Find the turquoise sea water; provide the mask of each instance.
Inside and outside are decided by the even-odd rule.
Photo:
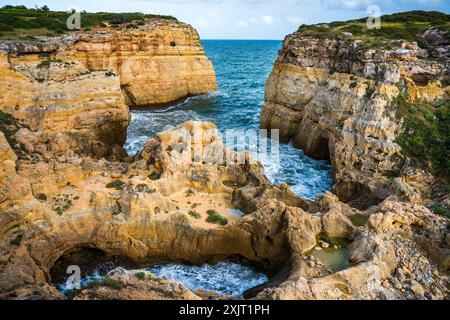
[[[219,88],[218,92],[192,97],[157,110],[135,110],[131,111],[132,121],[128,130],[128,138],[125,148],[132,155],[141,149],[144,142],[157,133],[177,126],[188,120],[200,120],[214,122],[220,130],[233,129],[259,129],[259,121],[260,111],[264,101],[264,92],[265,82],[272,69],[274,62],[281,47],[281,41],[258,41],[208,40],[203,42],[207,54],[213,63]],[[264,165],[266,174],[271,181],[277,184],[284,182],[288,183],[297,194],[310,199],[331,189],[332,180],[330,163],[326,161],[318,161],[305,156],[302,151],[283,144],[280,148],[280,165],[270,156],[259,159]]]
[[[203,41],[206,52],[211,59],[215,69],[219,88],[218,92],[193,97],[157,110],[132,110],[132,123],[128,130],[128,139],[125,147],[130,154],[134,154],[141,149],[145,141],[157,133],[177,126],[188,120],[202,120],[214,122],[220,130],[233,129],[259,129],[259,118],[261,107],[264,101],[264,86],[281,46],[281,41]],[[213,290],[223,294],[239,296],[247,289],[267,281],[267,276],[253,269],[234,263],[224,261],[214,265],[206,264],[199,266],[172,264],[154,266],[148,269],[157,275],[181,282],[187,287],[194,290],[199,289]],[[280,145],[280,167],[272,157],[263,157],[259,159],[264,165],[266,175],[275,183],[287,182],[296,193],[310,199],[330,189],[332,181],[330,163],[325,161],[318,161],[305,156],[301,150],[296,149],[289,145]],[[96,271],[81,281],[83,286],[94,280],[102,280],[105,272]],[[70,292],[64,284],[59,285],[61,292]],[[120,265],[113,263],[105,269],[110,270]]]

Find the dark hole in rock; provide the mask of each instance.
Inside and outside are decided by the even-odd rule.
[[[260,265],[247,260],[240,256],[232,257],[216,262],[209,262],[199,265],[194,265],[178,263],[171,263],[154,265],[146,269],[158,276],[163,276],[171,280],[177,281],[181,283],[186,287],[193,291],[212,291],[220,294],[229,296],[242,297],[247,290],[268,282],[269,278],[262,270]]]
[[[353,207],[360,210],[364,210],[372,206],[376,206],[385,199],[378,197],[372,193],[368,186],[361,183],[355,182],[343,182],[336,184],[333,188],[335,194],[339,197],[340,201],[344,202]]]
[[[411,77],[413,81],[416,86],[427,86],[428,84],[432,79],[432,75],[424,73],[415,73],[417,74],[413,74]]]
[[[329,144],[329,140],[325,137],[320,137],[314,144],[309,151],[310,155],[315,158],[322,160],[330,160]]]
[[[81,270],[81,288],[88,286],[91,282],[104,280],[108,272],[120,267],[130,270],[146,269],[158,276],[182,283],[186,287],[194,291],[198,290],[205,291],[216,291],[219,295],[242,296],[245,290],[267,282],[268,277],[263,270],[263,264],[252,262],[240,256],[232,256],[222,260],[211,259],[202,264],[196,265],[180,262],[156,261],[138,264],[124,257],[111,256],[100,250],[96,249],[83,247],[72,250],[65,254],[56,261],[50,272],[52,283],[65,294],[70,297],[75,295],[77,291],[67,287],[66,282],[70,275],[66,274],[67,268],[72,265],[78,265]]]
[[[79,247],[69,251],[59,258],[55,262],[50,270],[51,283],[52,283],[58,286],[65,283],[68,278],[72,273],[67,273],[68,267],[71,266],[79,266],[81,273],[81,279],[91,275],[96,274],[104,276],[110,271],[120,266],[125,268],[132,269],[138,266],[133,261],[125,257],[112,256],[107,254],[103,251],[95,248],[83,247]]]

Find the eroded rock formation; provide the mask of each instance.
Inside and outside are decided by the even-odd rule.
[[[42,140],[53,140],[51,146],[57,151],[79,149],[85,154],[101,156],[111,153],[111,147],[115,145],[122,146],[126,138],[126,129],[130,120],[128,106],[143,106],[166,103],[185,97],[209,92],[217,89],[214,71],[210,60],[206,57],[197,32],[190,26],[181,22],[156,19],[149,19],[142,25],[129,24],[114,28],[104,28],[86,32],[76,32],[56,38],[42,38],[42,42],[14,41],[0,41],[0,110],[17,118]]]
[[[16,189],[9,184],[3,184],[6,191],[0,200],[0,298],[30,298],[65,299],[51,284],[51,270],[57,260],[66,254],[83,247],[99,249],[107,255],[126,257],[137,263],[172,262],[196,263],[213,262],[232,257],[242,257],[269,273],[272,279],[269,283],[249,291],[245,296],[265,299],[372,299],[422,297],[441,299],[447,294],[446,277],[438,271],[438,266],[448,269],[447,219],[435,215],[423,206],[401,204],[389,198],[377,207],[362,212],[341,202],[330,192],[313,202],[296,197],[286,185],[274,186],[265,178],[261,164],[252,160],[248,153],[234,153],[223,145],[216,128],[212,123],[188,122],[175,129],[161,133],[146,142],[143,150],[127,163],[93,159],[68,152],[43,159],[17,159],[6,140],[1,138],[3,179],[19,179],[24,188]],[[78,292],[76,299],[108,298],[139,299],[192,299],[202,297],[179,285],[155,277],[149,273],[117,269],[109,275],[108,281],[96,283]],[[332,237],[345,237],[352,242],[348,249],[351,266],[336,273],[308,253]],[[206,222],[206,211],[213,208],[229,221],[225,226]],[[248,213],[242,217],[234,216],[226,212],[231,206]],[[367,216],[368,223],[354,225],[352,219],[356,216]],[[190,210],[198,210],[199,217],[188,214]],[[409,281],[418,272],[422,278]],[[403,271],[401,280],[396,276]]]
[[[441,32],[431,29],[423,36],[431,42],[428,50],[422,49],[415,43],[403,42],[392,42],[393,49],[386,50],[366,49],[363,42],[355,40],[320,39],[295,33],[286,37],[283,46],[266,85],[265,103],[261,115],[261,128],[280,129],[280,136],[283,141],[292,141],[293,145],[303,149],[308,156],[332,160],[334,179],[333,190],[342,200],[360,208],[366,208],[383,200],[391,193],[401,193],[410,201],[422,203],[423,198],[431,198],[431,186],[436,183],[429,174],[422,173],[408,174],[412,171],[396,139],[404,129],[402,118],[397,112],[396,99],[401,95],[407,96],[410,101],[431,103],[436,101],[449,99],[448,73],[449,61],[445,54],[448,50],[448,42]],[[396,180],[392,182],[392,172],[400,172]]]
[[[275,186],[265,177],[263,167],[247,153],[237,153],[224,146],[214,124],[190,121],[148,140],[138,154],[129,158],[120,147],[129,118],[127,104],[145,104],[197,93],[215,86],[209,62],[204,56],[196,35],[189,26],[173,22],[152,21],[135,29],[103,30],[66,36],[63,41],[27,44],[10,41],[0,59],[0,71],[7,90],[0,91],[2,110],[15,116],[17,120],[1,115],[0,158],[0,299],[67,299],[56,287],[55,269],[64,258],[84,249],[96,250],[108,257],[121,257],[133,262],[129,270],[119,268],[111,271],[106,278],[74,292],[75,299],[171,299],[232,298],[201,291],[193,292],[182,285],[135,268],[154,263],[176,262],[199,264],[231,258],[245,261],[266,272],[271,281],[247,291],[244,298],[274,299],[448,299],[450,250],[449,219],[433,213],[421,203],[433,177],[402,164],[402,176],[390,180],[384,174],[395,167],[402,152],[394,139],[403,126],[391,113],[390,106],[404,84],[410,96],[419,100],[434,99],[448,95],[441,77],[446,74],[441,62],[425,59],[424,52],[411,44],[399,51],[390,52],[392,60],[359,49],[358,43],[288,37],[267,86],[267,98],[262,117],[263,126],[281,129],[281,136],[319,158],[330,158],[334,166],[336,195],[329,192],[312,202],[295,195],[286,184]],[[327,250],[345,250],[347,264],[338,271],[312,253]],[[165,83],[190,83],[167,91],[164,84],[158,87],[153,76],[160,62]],[[187,69],[173,70],[172,59],[178,60]],[[239,209],[246,214],[240,217],[229,213],[230,208]],[[198,77],[188,77],[192,70],[198,70]],[[158,97],[148,95],[157,87]],[[209,220],[211,212],[217,220]]]

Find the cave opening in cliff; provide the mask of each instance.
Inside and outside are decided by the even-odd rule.
[[[353,182],[345,182],[335,186],[334,187],[336,193],[339,198],[339,200],[346,203],[352,207],[361,210],[365,210],[372,206],[375,206],[381,203],[384,199],[373,194],[373,193],[367,185],[361,183]]]
[[[64,289],[64,284],[73,272],[71,266],[75,266],[78,267],[81,273],[80,275],[82,279],[93,276],[105,276],[110,271],[118,267],[134,268],[138,265],[130,259],[122,256],[113,256],[108,254],[102,250],[96,248],[80,246],[71,249],[67,251],[55,261],[50,270],[50,279],[51,283],[59,287],[59,289]]]
[[[221,295],[247,298],[247,292],[264,285],[269,282],[270,277],[261,264],[246,259],[241,256],[238,255],[225,258],[218,261],[213,260],[202,264],[167,263],[154,265],[145,269],[160,277],[164,277],[174,281],[179,282],[189,289],[195,292],[201,291],[212,292],[216,292]]]
[[[328,138],[321,136],[315,144],[311,151],[312,156],[317,159],[330,161],[329,140]]]
[[[222,295],[243,296],[244,292],[268,282],[270,277],[266,272],[264,264],[250,261],[239,255],[231,256],[221,259],[206,259],[202,264],[191,264],[186,262],[159,260],[149,261],[145,263],[136,263],[125,257],[112,256],[99,249],[87,247],[78,247],[70,250],[57,259],[50,270],[51,283],[64,294],[69,296],[77,292],[78,288],[74,290],[68,283],[69,277],[74,274],[74,266],[80,270],[80,284],[82,289],[88,287],[91,283],[105,280],[111,271],[121,267],[127,270],[149,271],[156,276],[181,283],[186,287],[194,291],[199,290],[214,291]]]

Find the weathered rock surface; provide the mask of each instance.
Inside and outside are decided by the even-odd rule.
[[[405,42],[398,48],[382,52],[365,49],[360,41],[312,38],[304,37],[297,33],[287,36],[266,86],[265,102],[261,115],[261,128],[280,129],[281,141],[291,141],[295,146],[303,149],[306,154],[317,158],[330,159],[333,166],[334,182],[333,191],[343,202],[350,202],[354,207],[365,208],[378,203],[393,193],[401,194],[411,201],[421,202],[421,192],[429,193],[432,183],[425,183],[414,189],[425,179],[433,181],[432,177],[422,175],[415,185],[406,178],[393,184],[390,173],[408,170],[401,148],[396,142],[396,138],[403,130],[402,120],[395,113],[395,100],[402,91],[413,101],[431,102],[449,98],[448,73],[449,61],[446,57],[434,57],[439,48],[448,48],[448,41],[431,29],[424,37],[435,38],[435,46],[428,51],[420,48],[414,43]]]
[[[17,159],[4,138],[0,135],[1,149],[5,151],[0,163],[7,179],[20,179],[24,185],[23,192],[0,199],[0,299],[65,299],[52,285],[52,268],[61,257],[81,248],[95,248],[112,257],[127,257],[137,264],[157,262],[179,262],[199,264],[239,256],[274,275],[270,282],[249,292],[246,296],[264,299],[372,299],[420,297],[442,299],[447,295],[448,278],[437,269],[448,270],[447,219],[434,215],[424,206],[404,204],[391,199],[363,212],[340,202],[335,195],[327,194],[313,203],[295,196],[286,185],[278,187],[272,185],[263,174],[262,166],[245,153],[233,153],[223,145],[215,127],[212,123],[188,122],[176,129],[161,133],[146,143],[144,149],[128,163],[83,158],[69,151],[47,159]],[[155,277],[146,272],[117,269],[108,276],[115,283],[98,282],[76,293],[76,299],[185,299],[212,298],[213,294],[196,294],[176,283]],[[322,237],[347,237],[352,243],[348,248],[351,267],[334,273],[326,264],[307,255]],[[396,269],[411,266],[422,276],[402,291],[395,288]],[[229,221],[223,226],[206,222],[206,210],[213,208]],[[370,216],[363,226],[353,225],[349,219],[356,214]],[[229,207],[236,207],[248,213],[242,217],[226,214]],[[196,209],[200,215],[199,220],[187,213]],[[237,183],[234,189],[227,186],[229,181]],[[398,243],[409,243],[399,249]]]
[[[139,270],[126,270],[122,268],[118,268],[108,273],[107,280],[111,279],[122,288],[112,288],[108,286],[108,282],[102,281],[91,283],[90,288],[84,289],[75,296],[74,300],[201,300],[201,298],[193,293],[182,285],[176,282],[154,276],[151,272]]]
[[[89,32],[78,32],[55,38],[43,38],[44,42],[8,41],[0,41],[0,110],[19,119],[44,142],[51,140],[50,145],[54,152],[73,150],[100,157],[111,153],[111,146],[116,145],[122,146],[126,138],[126,130],[130,120],[128,106],[141,106],[166,103],[188,96],[209,92],[217,89],[214,72],[211,62],[205,55],[197,33],[191,26],[180,22],[155,19],[151,19],[141,26],[97,29]]]

